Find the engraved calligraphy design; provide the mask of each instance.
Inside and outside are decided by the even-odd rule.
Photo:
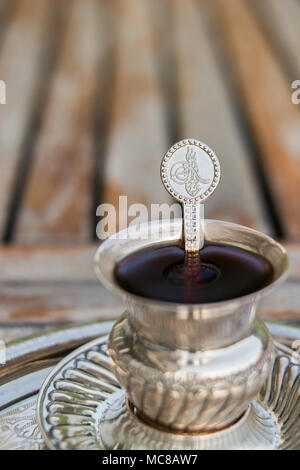
[[[26,399],[16,405],[14,405],[0,414],[0,450],[44,450],[46,447],[37,423],[36,414],[36,406],[37,396],[34,396]]]
[[[201,187],[201,184],[206,184],[211,181],[200,176],[199,169],[196,160],[196,153],[191,147],[187,147],[186,157],[186,161],[180,162],[175,163],[171,168],[170,173],[170,177],[175,183],[180,184],[185,184],[185,188],[187,193],[192,197],[196,197],[200,191]]]

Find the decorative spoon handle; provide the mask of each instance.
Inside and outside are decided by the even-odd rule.
[[[205,238],[203,218],[204,207],[201,203],[209,197],[215,190],[220,180],[220,166],[218,158],[208,146],[198,140],[192,139],[185,139],[172,146],[164,156],[161,166],[161,176],[163,184],[169,193],[178,201],[182,203],[183,207],[183,233],[186,252],[191,252],[198,251],[203,247]]]

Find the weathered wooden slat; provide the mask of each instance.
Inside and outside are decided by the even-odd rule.
[[[299,287],[300,283],[299,279],[295,280],[288,280],[283,287],[280,288],[276,291],[270,296],[263,300],[258,312],[260,317],[265,320],[273,320],[284,321],[291,320],[300,321],[299,296]]]
[[[147,4],[149,17],[148,18],[153,36],[153,41],[155,53],[155,59],[161,91],[163,103],[167,124],[167,130],[170,146],[174,144],[178,137],[177,126],[178,128],[177,111],[177,103],[175,98],[176,92],[176,77],[174,71],[174,61],[173,28],[171,27],[172,7],[172,0],[148,0]]]
[[[94,257],[98,245],[91,244],[82,246],[55,247],[53,246],[40,248],[24,246],[4,246],[0,248],[0,323],[58,323],[95,320],[115,317],[123,311],[120,300],[108,292],[97,279],[94,269]]]
[[[17,0],[2,0],[0,3],[0,50],[1,52],[1,47],[3,43],[3,38],[9,24],[9,18],[13,13]]]
[[[99,244],[87,244],[85,245],[55,246],[32,247],[28,246],[8,245],[0,247],[0,282],[13,282],[58,281],[63,280],[88,282],[96,279],[94,268],[94,258]],[[296,243],[289,243],[285,245],[288,252],[290,264],[289,271],[290,278],[300,278],[300,245]]]
[[[43,56],[49,52],[49,42],[48,27],[52,20],[50,0],[42,0],[38,2],[34,0],[20,0],[17,5],[7,29],[1,45],[0,56],[0,78],[6,82],[6,105],[0,105],[0,220],[0,234],[3,233],[8,216],[8,212],[18,165],[25,138],[29,128],[36,101],[40,91],[41,67],[43,63]]]
[[[0,324],[11,322],[28,323],[32,322],[39,323],[48,323],[53,322],[58,323],[94,321],[92,320],[114,318],[122,313],[125,309],[121,304],[120,300],[115,297],[106,290],[95,278],[95,280],[85,281],[37,281],[33,282],[27,281],[19,282],[15,281],[7,282],[2,282],[0,288]]]
[[[277,289],[274,290],[271,294],[264,298],[259,309],[259,315],[266,320],[280,320],[278,321],[293,320],[300,321],[300,245],[295,243],[290,243],[285,245],[288,253],[290,266],[289,269],[289,275],[287,281]]]
[[[17,282],[1,283],[0,292],[0,324],[13,322],[26,323],[62,323],[114,318],[124,312],[124,305],[95,280],[85,281],[74,281],[42,282]],[[286,283],[272,294],[264,299],[259,309],[259,316],[266,319],[279,319],[283,321],[290,319],[300,320],[299,278],[290,278]]]
[[[101,12],[98,0],[75,0],[70,5],[71,9],[52,82],[42,126],[36,144],[24,199],[22,203],[16,237],[19,242],[79,242],[86,241],[91,238],[93,192],[94,152],[94,122],[97,91],[101,81],[101,76],[98,72],[99,63],[105,51],[105,40],[101,26]]]
[[[195,0],[174,0],[171,4],[173,9],[174,27],[174,43],[176,62],[174,77],[176,77],[178,97],[178,114],[180,138],[189,137],[194,137],[203,141],[215,150],[221,161],[222,179],[217,191],[205,204],[205,216],[209,218],[216,218],[228,220],[268,231],[270,227],[259,186],[252,164],[250,152],[243,137],[226,83],[224,71],[214,48],[208,31],[209,25],[204,9],[199,8],[199,3]]]
[[[273,46],[274,46],[278,62],[283,64],[291,80],[300,79],[300,56],[299,52],[300,34],[300,4],[298,0],[263,0],[255,0],[250,3],[258,14],[261,20]]]
[[[159,203],[169,201],[168,195],[160,182],[159,169],[162,157],[168,147],[164,112],[157,72],[153,38],[150,26],[146,0],[118,0],[112,2],[119,32],[115,71],[110,127],[108,137],[105,176],[105,186],[104,202],[111,203],[118,209],[120,195],[128,195],[128,205],[135,203],[142,203],[149,207],[150,203]],[[121,211],[121,216],[127,216],[126,209]]]
[[[13,284],[2,284],[0,291],[0,324],[13,322],[26,323],[60,323],[115,318],[124,311],[124,306],[116,299],[96,283],[74,283],[67,286],[63,283],[60,290],[56,284],[46,283],[42,286],[38,283]],[[259,309],[259,316],[264,319],[291,320],[300,320],[299,297],[299,279],[295,280],[289,280],[271,296],[267,297],[262,303]]]
[[[83,321],[94,320],[98,318],[112,318],[120,314],[124,308],[121,301],[107,291],[97,280],[93,270],[93,258],[96,246],[88,245],[83,247],[55,248],[37,248],[19,247],[1,248],[0,253],[1,276],[0,281],[0,323],[49,323]],[[260,317],[271,319],[300,319],[300,299],[299,295],[300,275],[300,244],[290,244],[287,248],[291,264],[289,278],[286,283],[276,290],[264,300],[260,308]]]
[[[33,282],[37,281],[42,282],[46,281],[48,282],[64,280],[82,282],[92,281],[96,279],[94,268],[94,257],[97,249],[97,245],[92,244],[90,245],[62,246],[54,247],[56,246],[33,247],[13,245],[5,246],[0,247],[0,283],[5,282]]]
[[[9,7],[9,3],[14,3],[12,2],[14,1],[10,2],[10,0],[2,0],[0,3],[0,24],[2,24],[4,19],[5,17],[6,19],[6,14]]]
[[[273,51],[247,2],[236,0],[214,0],[212,4],[217,22],[216,29],[222,36],[222,40],[227,52],[227,59],[233,69],[238,90],[256,141],[261,153],[261,163],[269,180],[269,185],[273,195],[278,212],[285,225],[285,229],[289,237],[297,239],[300,235],[299,191],[300,185],[300,113],[296,105],[292,104],[290,83],[281,68]]]
[[[7,342],[14,340],[18,338],[22,338],[53,328],[53,324],[48,325],[42,324],[20,325],[20,324],[16,326],[12,323],[4,325],[0,325],[0,340]]]

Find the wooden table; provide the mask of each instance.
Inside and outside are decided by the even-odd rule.
[[[93,272],[93,257],[96,247],[96,207],[104,202],[116,205],[120,195],[128,195],[128,203],[169,202],[168,195],[160,183],[158,168],[163,154],[174,142],[186,137],[200,138],[219,154],[223,172],[222,181],[216,193],[207,204],[205,217],[234,221],[265,231],[286,244],[291,257],[292,268],[288,282],[262,304],[261,315],[268,318],[299,320],[300,234],[300,106],[292,103],[292,82],[300,77],[299,39],[300,7],[298,0],[209,0],[67,0],[2,0],[0,6],[0,79],[6,81],[7,103],[0,106],[0,234],[2,241],[0,252],[0,312],[1,334],[7,337],[26,334],[54,324],[115,316],[121,309],[119,302],[99,285]]]
[[[74,322],[85,322],[100,319],[114,319],[123,311],[122,305],[118,299],[101,286],[95,276],[93,269],[93,261],[96,245],[92,244],[79,247],[30,248],[8,247],[0,249],[1,280],[0,291],[0,312],[1,318],[0,333],[6,340],[36,332],[43,329]],[[300,282],[300,246],[291,244],[286,246],[290,255],[291,265],[290,275],[287,282],[264,300],[261,305],[259,315],[265,319],[297,322],[300,318],[299,286]]]

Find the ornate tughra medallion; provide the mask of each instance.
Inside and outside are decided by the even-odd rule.
[[[177,162],[171,167],[170,172],[170,177],[172,181],[180,185],[184,183],[186,192],[192,197],[195,197],[199,195],[201,189],[201,185],[208,184],[210,181],[210,179],[201,177],[199,167],[197,161],[197,156],[196,152],[192,147],[188,146],[186,151],[185,160],[181,162]]]
[[[203,202],[215,191],[220,179],[220,166],[218,158],[212,150],[205,144],[195,139],[185,139],[172,146],[164,156],[161,165],[161,179],[167,191],[178,201],[182,203],[183,207],[184,231],[184,236],[185,248],[187,252],[192,252],[201,249],[204,243],[203,216]]]
[[[170,148],[163,158],[161,166],[161,175],[162,181],[167,190],[174,198],[183,203],[192,202],[202,202],[213,193],[219,183],[220,177],[220,165],[217,157],[213,151],[205,144],[195,139],[186,139],[177,143]]]

